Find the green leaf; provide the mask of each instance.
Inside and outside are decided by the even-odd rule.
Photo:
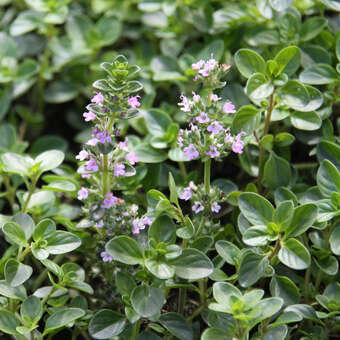
[[[90,335],[95,339],[108,339],[119,335],[123,330],[125,326],[126,320],[124,316],[114,311],[108,309],[104,309],[95,313],[89,324],[88,330]]]
[[[18,36],[27,33],[36,29],[41,21],[44,15],[35,11],[29,10],[25,11],[23,11],[19,13],[19,14],[16,18],[12,23],[10,27],[10,34],[13,36]]]
[[[314,85],[319,85],[330,84],[338,80],[339,78],[337,72],[330,65],[326,64],[320,64],[314,64],[309,67],[302,72],[299,77],[299,80],[304,83]]]
[[[326,274],[332,276],[336,275],[338,272],[339,264],[337,260],[334,256],[329,256],[325,258],[314,258],[316,264],[318,268],[324,272]]]
[[[333,10],[336,11],[340,12],[340,4],[338,0],[320,0],[324,5]]]
[[[285,339],[288,332],[288,327],[285,325],[281,325],[274,328],[272,328],[265,334],[264,339],[265,340],[270,340]]]
[[[320,190],[323,195],[328,198],[331,197],[332,193],[335,192],[340,192],[340,175],[339,171],[331,162],[326,159],[321,163],[321,165],[317,173],[317,183]]]
[[[27,245],[26,236],[24,231],[21,226],[14,222],[8,222],[4,224],[2,229],[5,235],[14,243],[19,245],[23,247]]]
[[[301,270],[306,269],[310,266],[311,262],[311,257],[309,252],[303,244],[299,241],[293,238],[288,239],[282,242],[282,246],[278,254],[278,256],[281,262],[290,268],[297,270]]]
[[[176,184],[174,179],[170,171],[169,173],[168,184],[170,192],[170,201],[178,206],[179,206],[177,190]]]
[[[251,250],[246,250],[243,254],[241,261],[240,267],[238,273],[238,281],[241,286],[246,288],[251,286],[258,281],[261,277],[265,276],[267,271],[267,267],[269,266],[268,258],[255,253]]]
[[[151,287],[143,285],[140,285],[133,290],[131,294],[131,303],[134,309],[140,316],[148,318],[159,313],[162,307],[165,302],[164,295],[161,289],[155,287]]]
[[[13,334],[13,335],[17,334],[16,327],[18,327],[21,323],[19,319],[17,318],[15,314],[1,308],[0,313],[0,330],[5,333],[8,334]]]
[[[241,252],[239,248],[231,242],[223,240],[218,240],[215,245],[217,253],[229,264],[234,266],[238,264],[241,256]]]
[[[45,172],[56,168],[63,162],[64,158],[64,154],[62,151],[58,150],[48,150],[38,155],[35,159],[35,164],[40,163],[39,167],[39,171],[41,172]]]
[[[203,332],[201,340],[231,340],[231,337],[222,330],[218,328],[212,327],[214,328],[208,328]]]
[[[24,286],[22,285],[21,285],[17,287],[12,287],[4,280],[0,280],[0,295],[2,295],[9,298],[21,300],[24,300],[27,296],[26,290]]]
[[[147,113],[144,116],[149,133],[154,136],[163,137],[166,133],[172,121],[169,115],[164,112],[164,111],[156,109],[151,109],[145,112]]]
[[[56,81],[51,82],[45,90],[44,99],[46,102],[54,104],[58,104],[67,102],[77,97],[79,91],[76,85],[73,83],[69,81],[60,80],[56,80]]]
[[[299,303],[300,299],[300,295],[299,290],[292,280],[291,281],[288,277],[275,275],[271,280],[270,285],[270,291],[272,296],[279,297],[283,299],[284,303],[286,306],[295,304]]]
[[[339,62],[340,60],[340,37],[338,37],[336,43],[336,55]]]
[[[47,318],[46,321],[44,333],[45,334],[49,333],[55,330],[66,326],[72,322],[84,316],[85,315],[85,311],[81,309],[77,308],[66,308],[66,309],[58,311]]]
[[[194,236],[195,230],[195,228],[191,220],[188,216],[185,216],[184,222],[184,226],[183,227],[176,230],[176,235],[181,238],[184,239],[190,239]]]
[[[235,61],[236,65],[239,71],[244,77],[248,78],[254,74],[255,73],[263,73],[263,75],[266,71],[266,64],[264,60],[259,54],[252,50],[248,49],[241,49],[236,52],[234,59],[235,59]]]
[[[300,33],[300,39],[303,41],[308,41],[313,39],[321,33],[321,32],[327,24],[327,20],[325,18],[321,17],[313,17],[306,20],[302,23],[302,25]]]
[[[29,176],[30,174],[30,170],[33,165],[33,160],[31,157],[27,156],[22,156],[18,154],[12,153],[6,153],[2,155],[1,156],[1,161],[3,165],[3,170],[6,172],[18,174],[22,176]]]
[[[166,160],[167,158],[167,153],[161,150],[152,148],[150,145],[146,144],[140,144],[136,147],[135,147],[133,151],[134,151],[140,162],[149,163],[160,163]]]
[[[46,249],[49,253],[54,254],[62,254],[73,251],[74,249],[78,248],[81,244],[81,240],[75,235],[69,232],[61,231],[56,231],[54,234],[47,238],[46,237],[47,245]]]
[[[309,131],[317,130],[321,127],[322,123],[322,121],[318,114],[314,111],[306,112],[297,111],[293,111],[291,114],[290,118],[292,125],[296,128],[300,130],[304,130]]]
[[[274,61],[276,62],[277,66],[275,69],[274,75],[277,77],[282,73],[284,73],[288,75],[289,76],[295,73],[298,68],[299,68],[301,60],[301,53],[299,48],[295,46],[291,46],[284,48],[275,56]]]
[[[125,295],[129,296],[132,291],[136,286],[136,284],[134,280],[132,275],[126,272],[121,271],[117,271],[115,275],[115,282],[118,290],[121,295]]]
[[[212,53],[214,59],[219,60],[222,58],[224,51],[224,44],[223,40],[213,40],[207,45],[205,47],[197,56],[197,60],[201,59],[206,60],[210,59]]]
[[[25,299],[20,308],[20,313],[21,317],[25,323],[26,324],[30,326],[32,325],[36,325],[42,316],[43,315],[43,311],[42,304],[39,298],[37,297],[32,295]]]
[[[245,91],[250,98],[255,101],[264,99],[268,97],[273,93],[274,87],[266,78],[264,74],[260,73],[254,73],[248,80],[246,86]]]
[[[171,265],[175,266],[175,272],[178,277],[185,279],[192,280],[196,280],[204,278],[210,275],[213,271],[213,265],[209,258],[203,253],[196,249],[192,249],[188,248],[184,249],[181,255],[175,259],[169,262]]]
[[[149,271],[158,278],[163,280],[172,278],[175,274],[175,270],[174,267],[164,262],[164,260],[155,258],[155,259],[151,258],[146,260],[145,263],[146,266]]]
[[[35,228],[33,234],[33,238],[36,242],[40,240],[41,239],[45,239],[51,237],[56,231],[56,226],[54,221],[50,219],[44,219],[39,222]]]
[[[121,23],[117,18],[116,16],[101,16],[97,23],[96,22],[96,27],[99,33],[99,40],[100,38],[99,45],[101,46],[105,46],[112,45],[119,37],[121,33],[122,28],[122,24]]]
[[[269,235],[267,226],[265,225],[261,225],[257,226],[254,226],[247,229],[244,233],[242,238],[244,243],[250,246],[263,246],[267,244]]]
[[[106,245],[105,249],[109,254],[111,256],[116,260],[123,263],[131,265],[142,264],[144,260],[143,252],[138,243],[133,239],[127,236],[117,236],[109,241]]]
[[[269,222],[271,222],[273,217],[274,209],[271,203],[263,197],[255,193],[252,193],[242,193],[239,197],[238,202],[239,200],[239,207],[242,213],[249,222],[253,223],[253,225],[265,225]]]
[[[291,180],[291,168],[289,163],[285,159],[278,156],[272,151],[269,158],[266,162],[264,166],[263,183],[272,190],[274,190],[282,186],[288,186]],[[281,176],[284,172],[285,176]]]
[[[13,221],[14,222],[20,225],[24,231],[26,239],[27,240],[29,240],[33,233],[34,227],[34,222],[32,218],[27,214],[23,213],[19,213],[15,215],[14,215],[12,219]]]
[[[19,286],[29,279],[32,274],[33,270],[32,267],[23,264],[12,258],[6,262],[5,267],[5,281],[13,287],[15,287]]]
[[[192,340],[194,339],[193,330],[191,326],[182,315],[172,312],[168,312],[170,313],[165,313],[160,315],[159,321],[163,327],[164,327],[173,335],[177,338],[181,340]]]
[[[294,211],[294,205],[292,201],[291,200],[287,200],[280,203],[274,213],[273,220],[273,221],[278,227],[279,231],[284,231],[290,226]]]
[[[322,161],[326,159],[332,163],[336,166],[339,171],[340,169],[340,146],[332,142],[325,140],[323,140],[318,144],[317,149],[317,156],[320,163],[322,163]]]
[[[286,10],[291,4],[292,4],[293,0],[269,0],[270,6],[275,10],[279,12]]]
[[[219,304],[223,306],[227,309],[231,311],[232,300],[231,297],[236,296],[234,297],[242,298],[242,294],[241,294],[240,290],[233,285],[229,283],[225,282],[217,282],[213,284],[213,294],[214,298]]]
[[[240,132],[243,131],[248,134],[251,134],[256,130],[260,123],[261,116],[260,111],[253,106],[249,105],[245,105],[247,106],[242,106],[238,111],[234,117],[232,124],[232,132],[235,134]]]
[[[318,208],[315,204],[306,204],[296,207],[294,210],[293,218],[291,222],[289,227],[285,231],[285,237],[294,237],[298,236],[302,234],[312,226],[316,219],[318,214]]]
[[[329,239],[330,245],[332,252],[336,255],[340,255],[340,227],[335,227],[332,231],[332,232]]]
[[[157,217],[151,225],[148,231],[148,236],[149,240],[153,239],[158,243],[163,242],[168,244],[172,244],[175,243],[176,237],[176,227],[173,221],[169,216],[165,215],[160,215],[162,216]]]

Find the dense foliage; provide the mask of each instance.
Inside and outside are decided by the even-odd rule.
[[[335,339],[340,333],[340,277],[339,270],[340,242],[340,121],[338,117],[340,92],[340,5],[338,0],[258,0],[235,1],[213,0],[0,0],[0,223],[1,227],[0,292],[0,339],[34,340],[67,339],[175,340],[268,340],[289,339],[318,340]]]

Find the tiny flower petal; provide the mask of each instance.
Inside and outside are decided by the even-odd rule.
[[[226,102],[223,106],[222,111],[225,113],[236,113],[235,107],[230,101],[226,101]]]
[[[141,104],[138,99],[139,98],[141,97],[138,95],[135,96],[131,96],[128,100],[128,104],[132,109],[133,107],[133,109],[138,107],[142,105]]]
[[[85,150],[81,150],[77,156],[75,158],[79,160],[80,161],[82,161],[86,159],[89,155],[87,151]]]
[[[83,200],[87,199],[88,195],[89,194],[87,189],[83,187],[78,191],[77,195],[78,193],[78,198],[79,200]]]
[[[199,157],[199,153],[193,144],[188,145],[190,146],[184,148],[184,153],[186,157],[190,160],[191,160],[195,159]]]
[[[90,112],[85,112],[83,113],[83,117],[84,117],[86,122],[88,122],[93,120],[97,117],[96,116],[93,112],[89,111]]]
[[[197,214],[205,209],[204,208],[204,207],[201,202],[197,201],[195,201],[193,206],[192,209],[196,214]]]

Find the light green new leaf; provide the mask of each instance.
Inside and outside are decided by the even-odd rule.
[[[293,238],[291,238],[282,242],[282,246],[278,254],[278,258],[279,258],[281,262],[290,268],[297,270],[301,270],[306,269],[310,266],[311,262],[311,257],[309,252],[305,246],[301,242]]]
[[[301,53],[299,48],[295,46],[291,46],[284,48],[275,56],[274,61],[275,61],[277,65],[275,69],[274,75],[277,77],[282,73],[284,73],[288,75],[290,75],[294,74],[299,67],[300,66],[301,58]]]
[[[23,264],[12,258],[6,262],[5,267],[5,271],[4,273],[6,282],[12,286],[13,287],[17,287],[19,286],[29,279],[32,274],[33,270],[30,266]]]
[[[236,65],[239,71],[244,77],[248,78],[254,74],[255,73],[263,73],[263,75],[266,71],[266,64],[264,60],[259,54],[252,50],[248,49],[241,49],[236,52],[234,59],[235,59],[235,61]]]

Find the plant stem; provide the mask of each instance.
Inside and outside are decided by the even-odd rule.
[[[22,213],[25,213],[27,209],[28,205],[29,202],[35,189],[38,178],[38,176],[34,177],[32,179],[31,186],[30,184],[28,195],[26,199],[22,208]]]
[[[136,321],[134,325],[133,323],[133,331],[132,340],[137,340],[139,334],[140,324],[140,320],[137,321],[137,323]]]
[[[281,246],[280,241],[280,239],[277,239],[273,250],[269,256],[268,257],[269,262],[271,262],[272,259],[276,256],[279,251]]]
[[[15,201],[15,191],[11,188],[9,176],[5,175],[7,174],[2,174],[4,185],[5,185],[7,194],[6,195],[11,207],[12,211],[13,212]]]
[[[199,236],[203,229],[205,224],[205,218],[204,215],[201,219],[200,223],[195,235],[195,239]]]
[[[17,259],[20,263],[22,261],[27,254],[31,252],[31,248],[30,247],[26,247],[24,251],[19,253],[17,257]]]
[[[196,309],[192,315],[187,318],[187,321],[191,322],[193,320],[199,315],[200,315],[203,310],[204,310],[205,306],[203,305],[200,306],[200,307]]]
[[[206,305],[206,279],[201,279],[199,282],[200,294],[201,304],[204,308]]]
[[[187,293],[186,288],[183,287],[179,289],[178,306],[178,313],[182,315],[184,315],[184,310],[186,297]]]
[[[211,166],[211,159],[209,158],[204,164],[204,181],[205,191],[208,196],[210,192],[210,184]]]
[[[260,149],[258,167],[258,171],[257,188],[259,193],[261,193],[262,189],[263,168],[264,159],[264,155],[265,149],[261,146],[259,144]],[[268,135],[271,118],[272,113],[274,106],[274,91],[270,97],[269,107],[266,116],[264,130],[262,138],[266,135]]]
[[[183,162],[178,162],[179,167],[183,178],[185,180],[187,177],[187,173],[185,165]]]
[[[323,275],[323,273],[321,269],[319,269],[316,280],[315,285],[315,291],[317,292],[321,282]]]

